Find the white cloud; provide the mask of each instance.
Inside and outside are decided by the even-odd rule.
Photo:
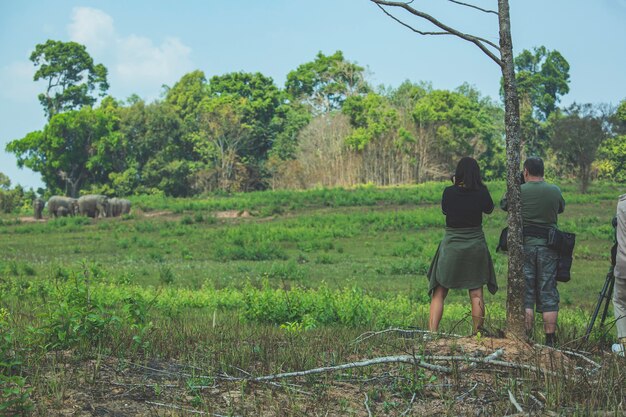
[[[169,82],[181,76],[192,68],[192,64],[189,55],[192,50],[176,38],[167,38],[160,46],[155,46],[150,39],[133,35],[120,40],[119,44],[118,61],[116,68],[117,73],[126,81],[140,81],[146,78],[153,81]]]
[[[33,80],[35,69],[31,61],[16,61],[0,68],[0,82],[3,86],[0,90],[0,97],[22,103],[33,102],[33,97],[37,97],[40,87]]]
[[[68,27],[69,34],[71,39],[86,46],[90,51],[99,52],[114,44],[116,36],[113,20],[110,16],[101,10],[85,7],[78,7],[73,9],[72,14],[72,20]]]
[[[84,44],[97,62],[102,62],[110,71],[109,79],[112,89],[126,94],[137,93],[141,95],[152,91],[151,96],[156,96],[162,84],[171,84],[175,82],[183,75],[193,69],[193,64],[190,58],[191,49],[176,37],[168,37],[160,44],[155,44],[151,38],[134,34],[126,35],[119,34],[115,27],[113,18],[101,10],[85,7],[78,7],[73,10],[71,23],[67,26],[71,40]]]

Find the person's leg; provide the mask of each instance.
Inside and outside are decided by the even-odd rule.
[[[532,334],[533,327],[534,323],[534,312],[533,308],[526,308],[525,311],[525,328],[528,336],[530,337]]]
[[[448,289],[443,287],[439,285],[434,290],[432,295],[430,307],[429,324],[429,330],[433,332],[437,332],[439,327],[440,322],[443,314],[444,302],[448,292]]]
[[[558,317],[558,311],[552,311],[548,312],[544,312],[543,314],[544,328],[544,332],[547,334],[554,334],[556,330]]]
[[[473,328],[473,332],[476,333],[483,324],[484,320],[485,311],[483,295],[483,288],[482,287],[475,289],[469,289],[469,295],[471,303],[471,309]]]
[[[557,328],[559,304],[560,298],[557,288],[556,278],[558,258],[558,253],[555,251],[546,247],[540,247],[538,253],[538,282],[540,303],[544,323],[543,325],[546,338],[546,345],[552,346],[556,343],[555,334]]]

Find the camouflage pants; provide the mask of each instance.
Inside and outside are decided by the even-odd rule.
[[[537,245],[524,245],[524,264],[523,268],[526,284],[526,288],[524,300],[524,305],[526,309],[533,309],[535,306],[537,312],[554,312],[559,310],[559,305],[560,297],[557,289],[556,276],[556,271],[558,259],[557,252],[545,246]]]

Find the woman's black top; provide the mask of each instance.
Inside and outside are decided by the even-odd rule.
[[[490,194],[487,188],[483,187],[477,190],[469,190],[461,186],[453,185],[446,188],[443,193],[442,200],[442,210],[446,217],[446,227],[459,228],[477,227],[482,225],[482,213],[490,214],[494,208],[494,204]]]

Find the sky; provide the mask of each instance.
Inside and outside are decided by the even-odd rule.
[[[341,49],[345,58],[367,68],[367,78],[371,85],[396,87],[406,80],[430,82],[435,89],[453,89],[464,83],[472,85],[484,95],[499,101],[500,68],[474,45],[451,36],[420,36],[390,18],[369,0],[182,0],[178,1],[140,0],[125,1],[119,0],[34,0],[22,1],[2,0],[0,6],[0,171],[9,177],[12,183],[35,189],[43,186],[40,176],[26,168],[18,169],[15,155],[3,152],[7,143],[46,126],[45,114],[36,96],[45,89],[43,82],[33,82],[35,68],[29,57],[35,46],[48,40],[75,41],[85,45],[96,63],[102,63],[109,71],[109,94],[119,100],[136,94],[149,102],[160,98],[163,85],[173,86],[185,73],[200,69],[209,77],[238,71],[257,72],[272,77],[277,86],[283,87],[288,73],[300,65],[313,60],[319,51],[327,55]],[[559,51],[570,64],[570,92],[562,98],[561,105],[574,103],[617,104],[626,98],[626,0],[509,0],[514,54],[540,46]],[[412,4],[458,30],[498,43],[498,17],[443,0],[416,0]],[[389,9],[396,17],[421,30],[433,30],[429,24],[398,10]],[[464,0],[486,9],[497,9],[497,0]]]

